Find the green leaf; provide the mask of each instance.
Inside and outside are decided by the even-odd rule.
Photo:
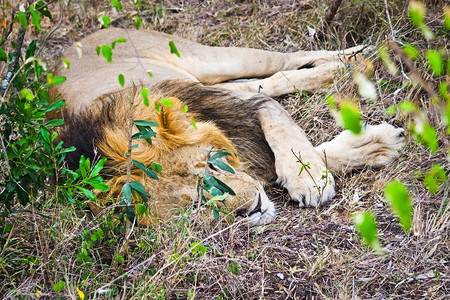
[[[404,52],[413,60],[415,60],[419,58],[419,53],[417,49],[412,45],[408,43],[405,43],[403,47]]]
[[[143,23],[141,19],[137,16],[134,16],[135,22],[136,22],[135,27],[137,29],[139,29]]]
[[[444,25],[447,29],[448,30],[450,31],[450,6],[446,6],[445,8],[444,6]]]
[[[148,71],[147,72],[150,78],[153,78],[153,76],[152,72]]]
[[[156,132],[152,131],[148,130],[150,131],[142,131],[135,134],[132,137],[133,140],[138,139],[146,139],[144,140],[150,139],[155,136],[156,136]]]
[[[98,56],[99,56],[101,51],[101,47],[99,44],[96,48],[97,57]]]
[[[133,207],[131,205],[127,205],[126,208],[126,212],[127,218],[131,221],[129,222],[134,222],[135,218],[135,213]]]
[[[417,108],[416,109],[416,105],[413,102],[409,101],[401,101],[398,106],[401,112],[406,112],[408,113],[415,112]]]
[[[136,203],[136,209],[138,216],[141,216],[145,214],[147,218],[149,215],[148,211],[149,211],[147,206],[143,205],[145,204],[138,203],[137,205]]]
[[[203,179],[205,183],[211,187],[215,187],[224,193],[227,193],[233,196],[236,196],[235,192],[227,185],[217,178],[209,174],[203,174]]]
[[[132,163],[145,173],[151,178],[157,180],[158,180],[158,177],[155,172],[152,171],[154,170],[149,169],[142,163],[138,161],[132,160]]]
[[[27,48],[25,58],[27,59],[34,56],[35,54],[36,45],[36,41],[34,39],[29,45]]]
[[[7,61],[7,56],[6,52],[2,49],[0,47],[0,61],[2,61],[6,63]]]
[[[116,258],[118,263],[121,264],[124,262],[124,257],[120,255],[117,255]]]
[[[148,107],[149,107],[149,100],[148,96],[149,94],[149,90],[147,88],[143,88],[141,92],[141,93],[143,97],[143,104]]]
[[[50,12],[46,6],[46,4],[42,1],[38,1],[36,4],[36,11],[38,11],[43,15],[47,17],[51,20],[52,20],[52,16]]]
[[[106,15],[105,15],[101,17],[100,21],[103,26],[107,29],[109,24],[111,23],[111,22],[110,18]]]
[[[102,44],[101,49],[102,54],[108,62],[112,62],[112,50],[111,46],[107,45],[103,45]]]
[[[76,188],[78,188],[87,198],[91,200],[95,200],[95,195],[92,193],[93,192],[87,189],[82,187],[76,186]]]
[[[45,127],[48,128],[56,127],[61,125],[64,124],[64,120],[62,119],[54,119],[50,121],[46,123],[45,122]]]
[[[125,83],[125,79],[123,74],[119,74],[118,78],[119,82],[119,83],[121,86],[122,87],[123,87]]]
[[[122,195],[125,200],[127,204],[131,204],[132,198],[131,188],[130,183],[125,183],[122,187]]]
[[[427,60],[429,61],[430,65],[431,68],[436,76],[438,76],[442,75],[443,71],[443,63],[441,55],[435,50],[428,50],[426,53]]]
[[[109,190],[109,186],[107,184],[103,183],[103,178],[99,176],[98,176],[82,181],[92,186],[94,188],[101,191],[107,191]]]
[[[158,123],[150,121],[140,120],[134,120],[133,122],[136,126],[149,127],[157,127],[159,126]]]
[[[161,98],[161,104],[168,107],[173,107],[173,104],[171,100],[169,99]]]
[[[353,102],[349,100],[344,100],[340,105],[340,110],[343,122],[344,127],[349,130],[355,134],[359,134],[361,132],[362,126],[361,126],[359,110],[358,106]]]
[[[25,99],[29,101],[32,101],[34,97],[32,93],[29,89],[23,89],[20,93],[20,97],[21,99]]]
[[[66,77],[64,76],[59,76],[55,78],[54,78],[52,86],[53,85],[58,85],[64,83],[66,81]]]
[[[425,7],[423,3],[418,1],[411,1],[409,5],[409,16],[411,21],[414,26],[418,27],[422,27],[424,23],[425,11]]]
[[[197,130],[196,122],[193,118],[191,121],[191,123],[195,130],[196,129]]]
[[[61,281],[57,283],[53,286],[53,290],[57,293],[59,293],[59,292],[64,290],[66,286],[66,283],[63,281]]]
[[[18,19],[21,25],[24,29],[27,29],[28,23],[27,18],[25,13],[21,11],[18,11],[17,13]]]
[[[186,105],[184,105],[183,109],[183,113],[187,113],[188,109],[188,106]]]
[[[425,142],[425,143],[430,149],[433,153],[437,151],[438,147],[437,134],[435,129],[434,128],[434,127],[427,123],[423,125],[423,132],[422,137]]]
[[[62,60],[64,65],[66,69],[70,69],[70,61],[68,59],[64,58]]]
[[[171,54],[175,54],[178,57],[180,57],[180,53],[179,53],[177,48],[176,47],[174,41],[169,41],[170,52]]]
[[[379,254],[383,254],[384,252],[380,242],[377,235],[377,228],[374,216],[369,212],[362,212],[360,213],[355,213],[353,217],[356,229],[359,231],[366,245],[370,247]]]
[[[240,270],[238,263],[234,261],[231,261],[231,270],[232,274],[236,275],[236,277],[239,273],[239,268]]]
[[[151,167],[155,172],[160,173],[162,172],[162,166],[159,164],[155,162],[152,162]]]
[[[335,104],[334,96],[332,95],[328,95],[326,98],[326,100],[331,109],[336,109],[336,102]]]
[[[64,106],[66,102],[66,101],[62,99],[57,101],[56,101],[49,105],[45,110],[47,112],[58,109]]]
[[[32,23],[36,28],[39,33],[41,30],[41,24],[40,26],[41,18],[40,13],[35,10],[34,7],[35,6],[30,6],[29,8],[30,16],[31,14]]]
[[[429,191],[433,193],[437,193],[439,189],[439,187],[441,183],[445,183],[447,180],[447,176],[444,167],[438,164],[433,164],[430,170],[426,173],[424,178],[424,182]]]
[[[101,158],[97,163],[92,169],[92,170],[89,176],[92,177],[97,176],[99,173],[103,168],[105,163],[106,163],[107,159],[108,158]]]
[[[235,171],[229,165],[222,161],[218,160],[213,160],[215,161],[210,161],[208,162],[215,166],[221,169],[230,173],[235,174]]]
[[[111,0],[111,5],[115,7],[118,11],[122,11],[122,7],[121,3],[117,0],[113,0],[112,2]]]
[[[123,43],[127,41],[125,38],[121,37],[120,37],[114,42],[119,43]]]
[[[135,181],[131,181],[130,184],[131,188],[132,188],[139,193],[142,198],[145,199],[149,194],[145,189],[143,185],[140,183]]]
[[[206,247],[199,242],[193,242],[192,244],[191,242],[190,248],[193,254],[198,256],[199,257],[205,255],[206,251],[207,251],[207,247]]]
[[[390,181],[385,188],[384,195],[390,205],[392,210],[397,216],[401,224],[404,231],[407,232],[409,231],[412,223],[412,206],[408,191],[405,186],[401,182],[397,181]]]
[[[160,110],[160,106],[161,106],[159,102],[157,100],[155,103],[155,109],[158,113]]]

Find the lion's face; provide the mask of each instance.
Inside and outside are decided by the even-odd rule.
[[[193,145],[181,147],[173,151],[168,155],[162,158],[161,164],[164,166],[172,166],[163,170],[158,181],[150,179],[146,180],[146,184],[147,188],[156,199],[156,203],[151,210],[154,213],[158,212],[160,218],[164,219],[168,218],[172,215],[178,215],[190,207],[194,207],[199,198],[197,187],[202,178],[202,174],[206,173],[212,175],[227,185],[235,192],[236,196],[227,195],[223,202],[217,202],[218,207],[237,216],[244,217],[248,217],[252,225],[259,225],[267,222],[275,217],[275,209],[274,205],[268,198],[261,184],[246,173],[241,171],[237,167],[234,174],[220,169],[210,164],[206,165],[208,148]],[[211,197],[205,192],[206,199]]]

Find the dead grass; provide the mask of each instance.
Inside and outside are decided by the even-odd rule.
[[[438,112],[431,110],[427,94],[418,88],[408,86],[398,91],[406,79],[391,76],[373,54],[371,58],[375,66],[372,82],[386,81],[379,88],[380,99],[375,102],[360,101],[361,111],[368,123],[388,122],[406,128],[407,116],[387,116],[384,109],[404,99],[410,99],[422,104],[429,113],[429,118],[440,131],[441,150],[432,154],[407,134],[408,143],[400,159],[380,170],[366,169],[350,174],[336,174],[337,195],[331,204],[317,209],[300,209],[290,202],[286,192],[275,187],[267,188],[271,198],[276,202],[279,216],[276,221],[260,228],[249,228],[241,222],[228,226],[221,223],[191,219],[148,229],[134,228],[128,253],[123,263],[117,262],[117,254],[124,240],[124,228],[113,226],[108,218],[92,219],[89,214],[67,205],[52,205],[41,214],[28,214],[12,217],[9,221],[14,227],[10,236],[1,236],[7,242],[0,247],[0,293],[11,299],[20,298],[77,298],[79,288],[88,298],[215,299],[442,299],[450,298],[450,247],[449,236],[450,210],[443,203],[448,202],[449,192],[448,183],[436,194],[429,193],[423,183],[423,175],[435,161],[450,169],[445,150],[449,142],[442,124],[436,123]],[[228,1],[173,0],[169,1],[142,1],[148,8],[140,12],[146,27],[174,34],[213,46],[244,46],[280,51],[344,48],[363,43],[379,45],[391,34],[387,21],[383,1],[344,1],[323,41],[309,37],[307,26],[318,29],[327,11],[328,1],[303,0],[299,1],[276,0]],[[42,54],[51,64],[70,44],[101,28],[97,19],[102,13],[110,16],[114,26],[131,26],[135,9],[122,1],[127,13],[121,15],[111,8],[108,1],[71,1],[60,13],[58,4],[50,6],[55,16],[61,16],[62,23],[45,43],[47,50]],[[332,119],[323,94],[309,95],[291,95],[278,99],[306,131],[315,144],[329,139],[341,130]],[[408,235],[402,231],[383,198],[384,184],[393,179],[402,180],[408,186],[414,201],[414,222],[412,232]],[[351,221],[352,212],[369,209],[375,214],[386,255],[378,256],[362,244]],[[406,14],[406,1],[389,1],[389,10],[398,39],[412,43],[424,51],[428,46],[418,31],[409,25]],[[351,82],[351,68],[329,91],[339,98],[355,97],[357,90]],[[444,1],[433,1],[426,21],[437,31]],[[97,228],[102,228],[105,237],[85,250],[92,262],[80,260],[83,247]],[[192,242],[199,242],[208,249],[204,255],[192,254]],[[62,280],[66,282],[66,289],[58,294],[53,291],[54,284]],[[438,37],[442,47],[449,44],[449,34]],[[427,71],[423,61],[418,61],[415,66],[423,73]],[[40,260],[36,263],[25,262],[29,256]],[[47,33],[57,21],[43,27]],[[426,78],[435,87],[435,78]]]

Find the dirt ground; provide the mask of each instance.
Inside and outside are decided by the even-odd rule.
[[[11,299],[40,297],[46,299],[79,297],[76,289],[83,291],[87,298],[164,299],[450,299],[450,243],[449,239],[450,209],[447,205],[449,194],[448,180],[435,195],[429,192],[423,182],[423,174],[435,163],[439,163],[449,170],[449,161],[446,157],[449,143],[444,124],[435,123],[441,148],[435,154],[417,143],[407,130],[408,116],[385,114],[386,109],[404,99],[414,100],[423,106],[432,121],[439,120],[431,108],[428,94],[417,86],[402,87],[406,80],[400,75],[390,75],[374,50],[365,57],[372,63],[351,65],[329,90],[316,94],[296,93],[278,99],[316,145],[331,138],[342,130],[332,118],[325,97],[332,93],[336,99],[352,98],[358,101],[364,122],[375,124],[386,122],[406,129],[407,145],[398,160],[380,169],[365,169],[349,174],[335,174],[337,194],[331,203],[319,208],[299,208],[291,202],[287,192],[274,186],[267,187],[268,193],[277,206],[278,215],[276,220],[262,227],[250,228],[242,223],[232,225],[192,219],[154,228],[134,228],[129,252],[122,264],[114,261],[125,236],[121,229],[113,229],[106,220],[94,220],[89,214],[63,204],[48,207],[47,215],[52,216],[51,221],[38,215],[11,218],[14,238],[8,246],[19,257],[15,269],[2,270],[0,293]],[[384,1],[344,1],[320,40],[317,36],[333,1],[293,0],[202,0],[142,1],[142,8],[135,7],[132,1],[121,1],[124,9],[121,13],[112,8],[108,1],[80,1],[55,2],[49,6],[54,20],[43,20],[43,34],[33,33],[26,37],[26,42],[36,37],[44,59],[52,66],[56,63],[66,48],[83,37],[100,29],[99,16],[109,15],[113,26],[130,28],[135,24],[133,16],[141,16],[144,28],[166,32],[213,46],[239,46],[286,52],[299,50],[340,49],[362,44],[379,46],[392,34]],[[418,30],[408,23],[407,1],[388,1],[388,10],[397,39],[412,43],[424,52],[430,45],[448,49],[450,38],[448,31],[433,42],[425,41]],[[404,233],[383,196],[384,186],[392,179],[402,180],[409,189],[414,206],[413,228],[409,234]],[[378,223],[379,237],[387,253],[378,255],[364,245],[352,222],[352,214],[364,210],[372,211]],[[366,69],[377,89],[379,98],[376,102],[360,99],[352,79],[352,71],[355,67]],[[81,264],[77,257],[88,233],[101,227],[106,234],[103,242],[90,249],[91,265]],[[441,31],[444,1],[430,1],[426,23],[437,32]],[[189,252],[191,243],[198,241],[208,249],[203,256]],[[21,262],[29,255],[39,258],[40,263],[32,267]],[[67,283],[64,292],[55,293],[52,287],[62,279]],[[428,68],[417,61],[417,68],[426,75]],[[426,80],[435,88],[437,79],[427,76]]]

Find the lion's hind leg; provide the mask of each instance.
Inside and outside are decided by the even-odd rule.
[[[388,124],[384,123],[379,125],[368,125],[364,128],[362,134],[356,135],[348,130],[342,132],[332,140],[319,145],[316,149],[324,160],[328,168],[334,172],[347,172],[356,169],[362,168],[366,166],[375,167],[385,166],[395,159],[400,155],[399,151],[405,146],[405,139],[403,136],[403,129],[394,127]]]

